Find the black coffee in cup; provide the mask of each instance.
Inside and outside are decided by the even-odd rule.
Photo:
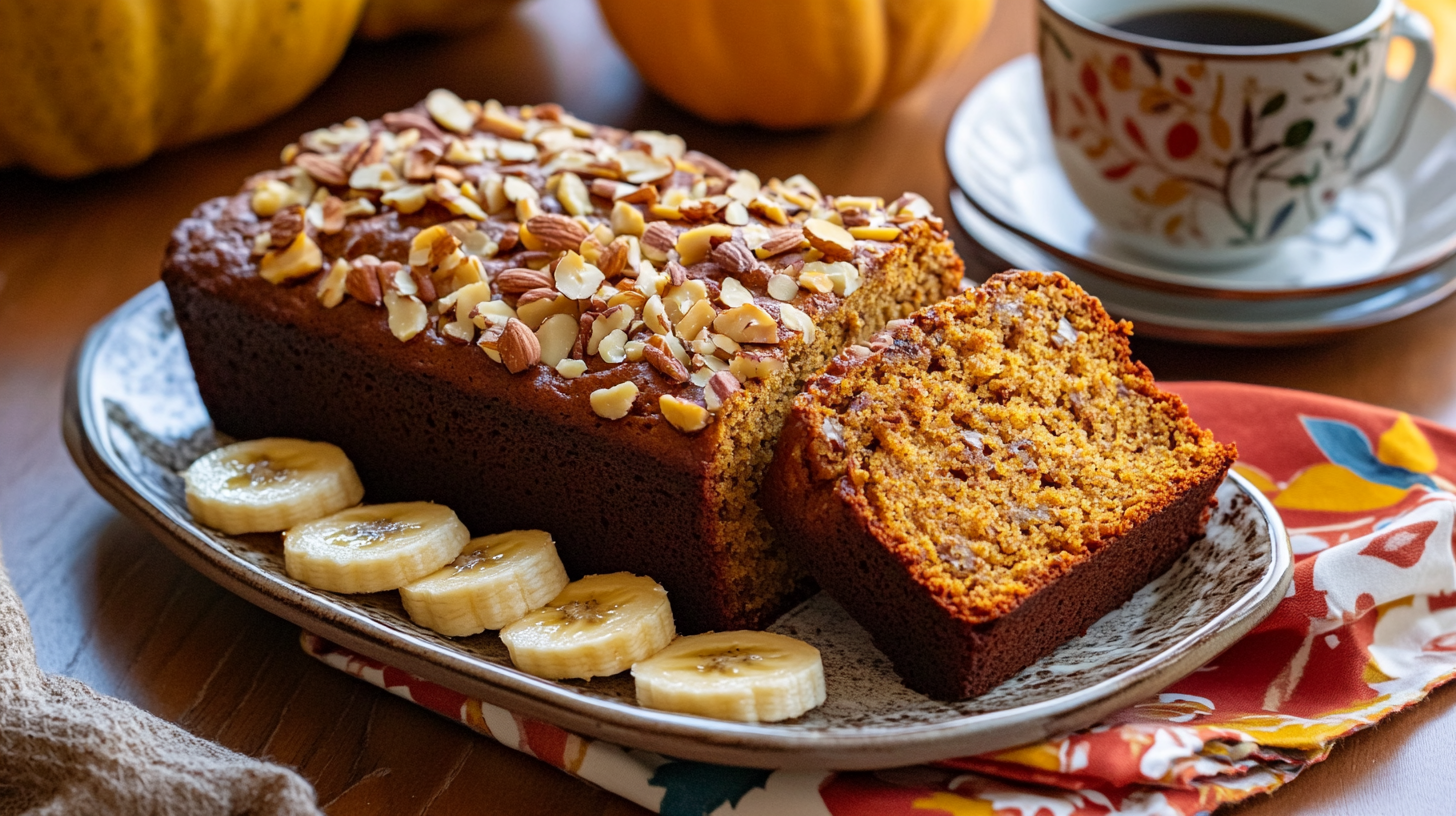
[[[1110,23],[1112,27],[1131,34],[1178,42],[1208,45],[1237,46],[1256,46],[1279,45],[1317,39],[1330,33],[1282,16],[1244,9],[1210,6],[1162,10],[1138,14]]]

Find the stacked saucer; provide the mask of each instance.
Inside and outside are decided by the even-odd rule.
[[[1134,320],[1141,335],[1220,345],[1274,345],[1307,342],[1328,335],[1388,322],[1431,306],[1456,291],[1456,107],[1440,94],[1426,93],[1397,157],[1341,194],[1332,210],[1306,233],[1285,242],[1273,255],[1243,266],[1213,270],[1175,267],[1146,259],[1107,239],[1074,193],[1055,156],[1036,57],[1024,55],[988,75],[959,106],[947,133],[946,154],[957,188],[951,195],[954,212],[969,236],[1014,267],[1062,270],[1102,301],[1112,315]]]

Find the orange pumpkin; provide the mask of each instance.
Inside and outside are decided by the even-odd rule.
[[[647,83],[670,100],[715,123],[748,122],[774,128],[796,128],[851,121],[899,97],[928,76],[946,67],[984,31],[994,0],[692,0],[598,0],[611,31]]]

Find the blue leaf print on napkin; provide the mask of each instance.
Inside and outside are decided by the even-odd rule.
[[[772,772],[768,770],[714,765],[687,761],[673,761],[658,767],[649,781],[649,785],[665,788],[666,792],[659,806],[660,816],[707,816],[726,802],[735,808],[744,795],[755,788],[763,788]]]
[[[1396,466],[1386,464],[1378,460],[1367,437],[1355,426],[1347,422],[1301,416],[1300,419],[1310,437],[1332,463],[1343,466],[1367,481],[1407,489],[1418,484],[1436,490],[1436,486],[1430,477]]]

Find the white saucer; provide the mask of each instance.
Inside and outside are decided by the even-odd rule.
[[[1174,294],[1125,284],[1091,272],[1077,264],[1067,262],[987,217],[958,190],[951,190],[951,204],[959,222],[974,240],[1014,268],[1059,269],[1099,299],[1112,316],[1132,320],[1139,335],[1214,345],[1239,346],[1276,346],[1314,342],[1336,334],[1386,323],[1425,309],[1456,293],[1456,259],[1387,285],[1320,297],[1255,301],[1221,300]]]
[[[946,142],[947,159],[955,182],[983,215],[1049,253],[1088,271],[1129,285],[1206,298],[1261,300],[1319,297],[1392,284],[1420,276],[1456,253],[1456,104],[1433,92],[1428,92],[1395,159],[1342,194],[1331,212],[1306,233],[1285,242],[1273,255],[1251,265],[1215,270],[1180,268],[1147,259],[1107,238],[1074,193],[1055,157],[1036,56],[1027,55],[1008,62],[985,78],[961,104],[950,125]]]

